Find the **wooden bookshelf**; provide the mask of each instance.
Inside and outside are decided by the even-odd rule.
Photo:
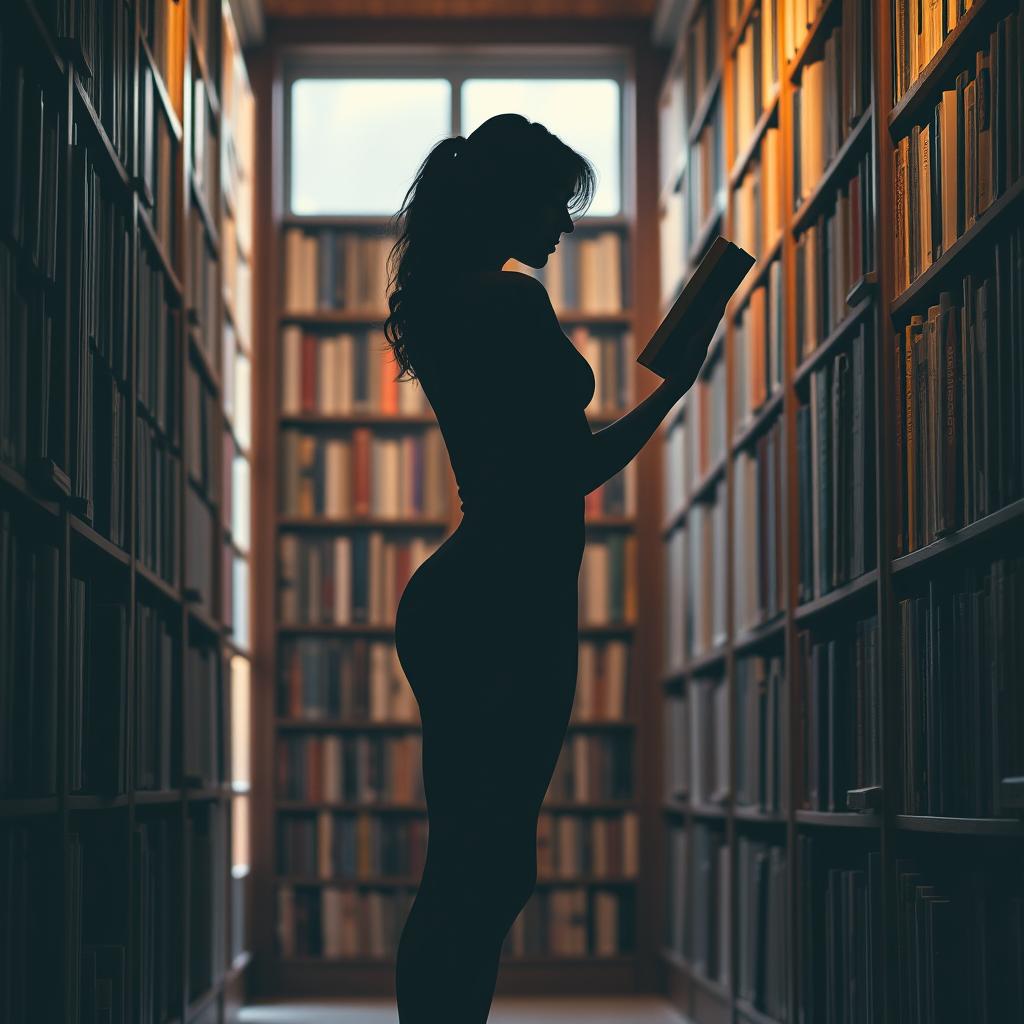
[[[897,512],[906,481],[896,445],[904,381],[894,379],[894,351],[902,334],[950,291],[958,303],[962,277],[991,275],[996,247],[1020,253],[1020,129],[1004,111],[1006,169],[987,209],[976,214],[906,286],[897,284],[893,234],[896,210],[892,150],[931,114],[962,71],[975,78],[975,51],[987,49],[1002,19],[1015,14],[1008,53],[1020,53],[1020,3],[976,0],[940,33],[901,97],[894,90],[895,2],[884,0],[861,5],[835,0],[728,0],[716,37],[725,138],[723,235],[737,230],[736,188],[757,161],[769,125],[780,130],[782,239],[765,251],[725,317],[727,452],[709,475],[725,479],[726,539],[719,558],[704,561],[727,588],[724,638],[711,651],[694,656],[683,643],[696,613],[685,581],[694,564],[678,554],[695,504],[716,500],[693,466],[685,436],[696,387],[663,424],[667,502],[663,512],[669,638],[661,688],[666,720],[663,815],[666,908],[660,931],[667,992],[694,1022],[825,1020],[825,967],[813,952],[846,917],[827,918],[827,879],[857,888],[864,918],[856,926],[873,960],[842,967],[866,993],[854,1019],[895,1022],[911,1011],[902,978],[916,963],[898,928],[914,906],[909,877],[964,906],[972,901],[954,880],[969,872],[988,874],[1020,905],[1021,823],[1011,778],[1002,783],[1003,812],[907,814],[909,800],[962,807],[936,780],[918,783],[924,757],[916,726],[924,675],[916,677],[901,616],[930,593],[973,593],[994,560],[1007,559],[999,585],[1019,591],[1021,495],[1013,473],[979,515],[956,518],[957,527],[908,549]],[[801,518],[801,408],[813,404],[814,374],[861,350],[870,353],[870,452],[874,529],[860,572],[833,574],[828,586],[807,588],[807,554]],[[783,428],[777,468],[781,492],[783,607],[746,626],[735,617],[736,567],[746,568],[736,529],[757,509],[740,501],[738,456],[776,423]],[[862,106],[842,121],[816,179],[799,184],[799,94],[858,12],[869,18],[861,50],[866,83]],[[855,174],[874,201],[873,232],[862,243],[861,275],[835,282],[825,319],[801,320],[814,297],[799,274],[807,233],[845,197]],[[775,258],[782,264],[782,381],[738,428],[734,421],[740,312]],[[673,171],[671,185],[685,193],[694,132],[667,119],[687,107],[674,68],[713,62],[690,52],[690,29],[704,4],[695,0],[680,13],[661,97],[661,167]],[[772,4],[778,13],[778,86],[765,82],[751,132],[734,143],[732,126],[739,109],[737,54],[745,33],[765,21]],[[828,686],[827,651],[851,664],[841,679],[857,698],[864,731],[837,754],[819,754],[808,728],[817,686]],[[751,655],[780,658],[783,671],[774,757],[749,743],[741,669]],[[692,693],[692,681],[711,678],[726,688],[725,721],[695,756],[690,745],[691,715],[707,711]],[[778,775],[782,804],[776,809],[738,805],[737,791],[749,777],[751,756]],[[701,758],[718,757],[720,741],[728,750],[718,802],[709,807],[694,797],[694,767]],[[679,225],[663,217],[660,252],[689,252],[678,278],[662,276],[664,310],[699,256],[688,236],[664,237]],[[1017,1010],[995,976],[959,977],[955,984],[1010,1016]],[[822,755],[835,757],[849,784],[833,794],[815,788],[809,771]],[[768,859],[776,848],[778,873],[747,877],[743,846]],[[1014,458],[1019,434],[1007,408],[998,429],[1008,433],[1006,458]],[[932,771],[958,772],[951,755],[934,746]],[[761,934],[751,902],[765,890],[769,911]],[[1020,653],[1004,684],[1019,703]],[[1010,321],[1005,337],[1017,360],[1024,340]],[[989,759],[1013,777],[1011,748]],[[694,940],[711,917],[712,946],[710,950]],[[751,988],[750,972],[755,963],[767,982]],[[1018,653],[1007,625],[1001,649]],[[1019,271],[1003,285],[1009,294],[1020,285]],[[717,891],[729,914],[715,919]],[[844,76],[858,64],[843,53]],[[815,124],[835,126],[824,114]]]
[[[143,0],[129,4],[12,1],[0,15],[0,113],[8,135],[5,183],[19,186],[0,231],[4,268],[0,433],[0,606],[5,732],[25,732],[5,757],[0,792],[0,843],[11,938],[3,968],[6,1020],[79,1020],[105,1012],[123,1021],[231,1022],[244,996],[250,943],[245,908],[249,887],[231,852],[248,844],[246,821],[231,814],[246,782],[236,771],[248,746],[249,713],[236,696],[228,665],[247,656],[249,637],[229,632],[249,603],[248,587],[233,593],[235,616],[219,592],[191,595],[190,558],[206,560],[220,585],[222,550],[248,532],[247,505],[225,522],[231,492],[217,489],[224,440],[239,428],[238,410],[250,404],[244,381],[225,410],[217,364],[190,341],[194,328],[221,343],[220,260],[211,265],[206,306],[196,297],[184,227],[200,193],[190,187],[195,116],[189,97],[197,68],[221,96],[222,36],[243,81],[246,73],[227,4],[217,0]],[[209,120],[206,234],[219,237],[220,144],[236,131],[235,114],[214,103]],[[186,528],[186,493],[199,494],[215,528],[205,549]],[[212,394],[211,419],[201,423],[183,382],[189,366],[201,372]],[[186,469],[193,450],[210,456],[197,485]],[[245,174],[252,174],[251,154],[238,151]],[[237,304],[249,303],[248,285],[234,294]],[[236,217],[251,199],[236,197]]]

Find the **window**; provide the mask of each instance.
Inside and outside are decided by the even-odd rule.
[[[290,209],[296,214],[391,214],[400,208],[407,188],[427,151],[441,138],[451,134],[451,84],[445,79],[297,79],[291,88]]]
[[[540,122],[593,163],[597,177],[595,195],[586,212],[592,216],[618,215],[623,209],[623,86],[625,67],[620,56],[575,59],[572,55],[532,59],[506,54],[492,58],[457,53],[401,62],[378,55],[371,70],[357,55],[299,63],[291,71],[288,88],[288,212],[299,216],[336,215],[391,217],[399,208],[422,160],[440,139],[457,134],[467,135],[493,114],[511,111]]]

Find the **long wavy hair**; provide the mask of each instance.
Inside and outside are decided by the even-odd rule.
[[[467,137],[447,137],[436,144],[422,162],[400,208],[388,224],[396,239],[387,260],[389,314],[384,323],[384,335],[400,367],[399,380],[417,378],[410,354],[427,335],[425,324],[429,301],[436,284],[464,259],[471,237],[479,236],[481,223],[494,230],[512,224],[544,196],[571,194],[568,205],[571,215],[587,210],[597,187],[594,165],[539,123],[512,112],[492,116]]]

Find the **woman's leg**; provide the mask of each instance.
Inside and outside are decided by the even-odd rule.
[[[399,942],[396,970],[396,990],[401,1024],[485,1024],[491,1005],[503,942],[514,920],[533,892],[536,878],[536,810],[510,811],[497,808],[460,815],[431,815],[428,848],[423,878]]]

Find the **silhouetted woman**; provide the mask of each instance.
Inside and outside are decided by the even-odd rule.
[[[592,434],[584,410],[595,392],[594,374],[560,327],[543,284],[529,274],[501,269],[512,258],[541,269],[563,233],[574,230],[570,208],[589,206],[595,183],[593,166],[542,126],[511,113],[486,120],[469,138],[448,138],[436,144],[422,164],[394,222],[400,234],[389,261],[390,315],[384,331],[404,374],[418,378],[437,417],[457,481],[463,517],[454,533],[414,573],[396,609],[396,647],[422,714],[423,779],[428,810],[428,850],[422,879],[400,940],[395,978],[401,1024],[484,1024],[489,1013],[503,940],[535,887],[537,818],[565,735],[575,691],[578,663],[578,578],[584,547],[584,495],[626,467],[697,376],[711,333],[702,331],[691,361],[627,415]]]

